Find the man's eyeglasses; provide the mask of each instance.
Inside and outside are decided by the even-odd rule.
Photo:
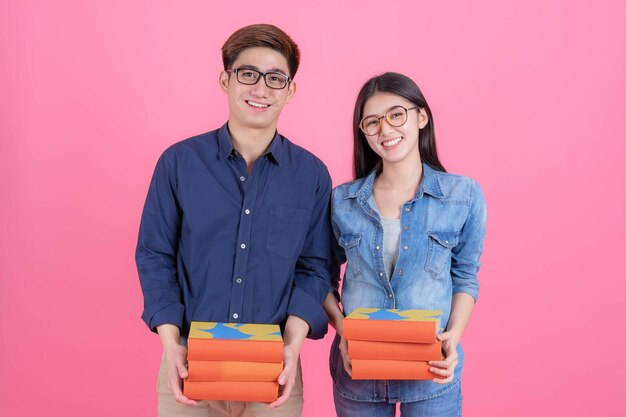
[[[365,135],[371,136],[378,134],[381,130],[381,120],[384,118],[389,125],[395,127],[399,127],[405,124],[408,118],[408,110],[417,109],[419,108],[415,106],[407,109],[402,106],[398,105],[387,110],[383,116],[369,116],[361,120],[359,126]]]
[[[278,72],[269,72],[265,73],[249,68],[237,68],[226,71],[236,73],[236,77],[239,83],[246,85],[255,85],[262,76],[264,79],[266,86],[272,89],[284,89],[291,80],[291,79],[288,75]]]

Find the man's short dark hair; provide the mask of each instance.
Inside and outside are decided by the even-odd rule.
[[[299,66],[300,58],[300,52],[296,43],[282,30],[274,25],[266,24],[254,24],[242,28],[233,33],[224,44],[221,49],[223,62],[225,70],[230,70],[234,61],[238,58],[239,54],[245,49],[253,47],[264,47],[272,49],[280,53],[286,58],[288,65],[291,78],[294,78]]]

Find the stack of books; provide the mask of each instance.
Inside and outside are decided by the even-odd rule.
[[[425,380],[439,377],[430,372],[428,361],[435,360],[442,360],[442,343],[435,338],[440,328],[439,317],[443,311],[435,310],[408,310],[365,308],[357,308],[343,320],[343,337],[348,341],[348,355],[352,363],[352,380]]]
[[[279,326],[267,324],[248,324],[201,322],[192,322],[188,340],[188,375],[183,384],[184,395],[195,400],[249,401],[258,402],[272,402],[278,398],[278,378],[283,368],[283,342]]]

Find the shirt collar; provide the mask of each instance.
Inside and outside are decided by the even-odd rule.
[[[428,165],[422,162],[422,180],[415,196],[412,201],[422,197],[425,193],[437,198],[445,197],[439,180],[439,173]],[[369,175],[359,180],[355,181],[348,187],[345,198],[358,198],[360,203],[364,203],[372,194],[373,183],[377,173],[377,170],[373,170]]]
[[[228,130],[228,125],[226,122],[218,131],[219,160],[223,160],[231,156],[236,151],[232,143],[232,139]],[[284,151],[285,140],[281,135],[276,132],[271,142],[268,150],[262,155],[271,157],[278,165],[280,163],[280,159]]]

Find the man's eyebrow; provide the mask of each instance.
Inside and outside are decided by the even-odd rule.
[[[242,69],[252,69],[261,72],[263,72],[257,67],[253,65],[243,64],[237,68]],[[288,76],[288,74],[283,70],[279,68],[271,68],[267,71],[267,73],[276,72]]]
[[[241,65],[237,68],[242,69],[251,69],[259,71],[259,68],[253,65],[251,65],[243,64],[245,65]]]

